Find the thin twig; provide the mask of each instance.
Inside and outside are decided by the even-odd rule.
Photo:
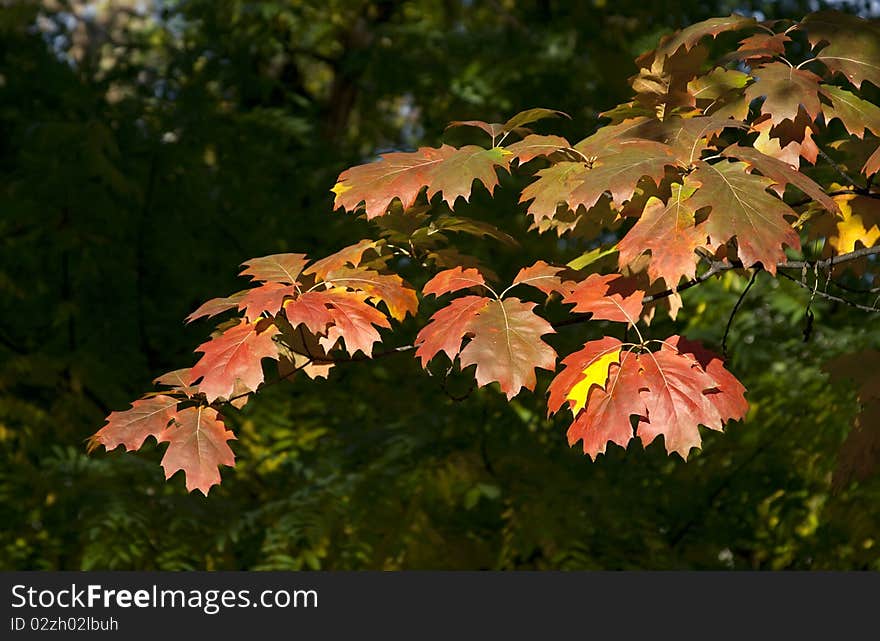
[[[734,320],[737,313],[747,294],[755,282],[758,274],[759,274],[759,270],[755,270],[752,274],[751,278],[736,302],[729,317],[722,341],[722,352],[724,357],[727,358],[727,340]]]

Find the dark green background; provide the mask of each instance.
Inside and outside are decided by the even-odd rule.
[[[111,410],[123,410],[164,371],[191,365],[211,323],[181,323],[201,301],[238,290],[237,265],[248,258],[287,250],[321,256],[376,232],[364,222],[332,211],[330,190],[339,171],[384,151],[438,143],[447,121],[470,118],[499,121],[528,106],[556,107],[573,118],[538,126],[579,139],[598,125],[597,113],[627,99],[633,58],[674,28],[733,11],[760,10],[764,17],[803,17],[807,2],[479,1],[389,2],[194,0],[145,4],[151,11],[139,16],[136,2],[4,2],[0,12],[0,569],[715,568],[880,569],[880,484],[873,480],[832,494],[829,479],[856,408],[853,389],[830,384],[820,365],[833,355],[878,344],[877,319],[820,303],[809,343],[801,335],[806,294],[760,275],[731,333],[730,367],[749,388],[751,415],[722,434],[710,433],[688,463],[666,456],[661,443],[611,450],[595,464],[565,443],[566,419],[545,420],[546,371],[535,394],[524,393],[509,403],[492,388],[452,401],[469,387],[468,375],[453,375],[446,391],[407,355],[338,367],[327,381],[298,380],[266,389],[241,412],[228,412],[238,464],[208,496],[186,494],[180,474],[165,483],[153,440],[139,453],[85,453],[85,442]],[[537,258],[565,262],[579,251],[533,234],[509,194],[493,202],[479,192],[465,213],[495,222],[524,241],[516,250],[488,240],[469,245],[505,278]],[[724,279],[689,291],[679,320],[654,323],[658,335],[681,331],[716,348],[744,280],[730,272]],[[563,355],[604,330],[588,324],[566,329],[550,341]],[[404,345],[418,328],[410,321],[387,340]]]

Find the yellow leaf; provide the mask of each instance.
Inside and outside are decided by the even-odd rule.
[[[872,247],[880,237],[880,230],[871,218],[878,218],[876,205],[854,195],[848,194],[835,197],[841,209],[842,219],[837,221],[837,236],[829,238],[830,244],[840,253],[848,253],[856,250],[856,243],[860,242],[864,247]]]
[[[603,389],[607,381],[609,370],[611,364],[619,364],[621,351],[620,348],[603,355],[591,363],[587,368],[583,370],[584,378],[572,387],[566,399],[576,402],[571,411],[575,415],[586,406],[586,403],[589,392],[593,385],[597,385]]]

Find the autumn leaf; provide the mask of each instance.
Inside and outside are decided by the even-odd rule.
[[[568,294],[576,284],[572,281],[564,279],[561,275],[567,271],[566,267],[555,266],[539,260],[533,265],[520,270],[512,282],[512,286],[523,284],[536,288],[548,296],[553,293]]]
[[[349,267],[358,267],[367,253],[371,251],[379,252],[381,242],[369,239],[364,239],[355,244],[344,248],[326,257],[313,262],[302,274],[307,275],[315,275],[318,280],[323,280],[330,274],[342,268]]]
[[[327,335],[319,340],[320,345],[327,351],[331,350],[340,339],[344,342],[346,350],[352,356],[359,350],[367,357],[371,356],[374,343],[379,341],[380,337],[375,328],[390,328],[390,323],[384,314],[366,302],[368,296],[361,292],[351,292],[340,288],[322,292],[333,322],[327,330]]]
[[[838,117],[849,133],[863,139],[865,130],[869,130],[876,135],[880,135],[880,107],[860,98],[851,92],[835,86],[822,84],[820,88],[822,94],[829,99],[831,104],[823,104],[822,107],[827,123]]]
[[[286,301],[284,305],[284,313],[291,326],[295,328],[301,325],[305,326],[312,334],[325,334],[327,328],[333,321],[333,317],[327,306],[328,301],[325,291],[306,291],[294,299]]]
[[[478,311],[469,328],[474,337],[462,350],[459,356],[462,368],[476,364],[476,380],[479,387],[497,381],[509,400],[517,395],[522,388],[533,390],[536,383],[535,368],[554,369],[556,358],[556,352],[540,338],[544,335],[556,332],[551,325],[532,311],[536,303],[520,301],[514,297],[501,300],[494,300]]]
[[[578,412],[567,433],[568,442],[571,447],[580,440],[583,444],[583,451],[594,460],[605,451],[608,443],[613,442],[625,448],[632,439],[633,435],[631,416],[643,417],[646,413],[645,404],[640,394],[641,380],[638,359],[631,351],[623,351],[620,355],[619,364],[610,363],[607,380],[604,386],[593,386],[589,392],[586,407]]]
[[[249,276],[255,281],[277,283],[288,285],[294,285],[297,281],[301,272],[308,263],[308,260],[304,254],[287,253],[267,256],[249,260],[244,263],[245,268],[239,275],[244,276]]]
[[[789,184],[794,185],[829,211],[836,213],[840,211],[838,205],[833,198],[827,195],[821,186],[789,164],[785,162],[764,154],[752,147],[745,147],[734,144],[724,149],[721,153],[725,156],[743,161],[750,167],[756,169],[763,175],[771,179],[782,188]]]
[[[821,11],[807,16],[800,24],[798,28],[806,31],[810,42],[816,51],[815,58],[820,61],[833,73],[842,74],[850,82],[858,88],[866,80],[880,88],[880,28],[874,23],[856,16],[832,11]]]
[[[261,362],[263,358],[278,359],[277,345],[273,339],[278,333],[277,327],[267,322],[251,323],[244,321],[225,331],[215,338],[199,346],[196,351],[202,352],[203,356],[191,370],[191,383],[199,382],[199,389],[205,396],[209,403],[219,398],[231,398],[237,379],[249,391],[255,391],[264,380]]]
[[[794,121],[801,107],[814,120],[821,111],[821,104],[818,96],[820,77],[809,71],[795,68],[780,62],[774,62],[753,69],[752,74],[756,77],[756,81],[745,89],[745,97],[750,101],[764,97],[761,111],[769,116],[774,126],[785,120]]]
[[[533,134],[525,137],[525,138],[504,148],[512,154],[511,160],[515,159],[522,165],[536,158],[549,156],[562,150],[570,148],[570,143],[564,138],[560,136],[550,135],[537,135]]]
[[[416,357],[421,360],[422,367],[426,367],[429,361],[442,351],[453,361],[460,352],[462,342],[471,332],[471,325],[477,314],[493,301],[489,298],[471,295],[454,299],[446,306],[437,311],[431,318],[428,324],[420,331],[415,340],[416,349]]]
[[[234,466],[234,455],[227,442],[235,438],[232,432],[228,431],[217,411],[209,407],[197,406],[183,409],[176,416],[173,424],[162,433],[159,440],[169,444],[161,463],[165,471],[165,476],[168,480],[178,471],[183,470],[186,478],[186,487],[188,491],[199,490],[206,496],[212,486],[220,483],[221,479],[218,467],[221,465]]]
[[[460,148],[444,145],[439,148],[422,148],[415,152],[395,152],[381,155],[381,160],[349,169],[341,173],[333,190],[336,195],[333,206],[353,213],[363,204],[368,220],[383,215],[394,200],[399,200],[405,209],[413,205],[420,192],[426,187],[428,200],[439,193],[451,208],[459,197],[469,200],[473,181],[478,180],[491,193],[498,184],[497,168],[507,168],[510,154],[502,148],[487,149],[471,145]]]
[[[433,295],[437,296],[474,287],[482,287],[486,288],[486,283],[481,273],[476,268],[463,268],[457,265],[457,267],[439,272],[426,283],[422,290],[424,295]]]
[[[90,438],[88,448],[90,452],[102,444],[108,452],[122,444],[127,451],[137,450],[141,447],[148,436],[158,437],[174,417],[179,400],[165,395],[159,395],[134,401],[130,409],[120,412],[113,412],[107,417],[105,426]]]
[[[720,18],[712,18],[687,27],[671,35],[664,37],[655,51],[645,54],[636,60],[642,66],[647,66],[651,61],[673,55],[681,48],[688,50],[695,46],[704,37],[715,37],[724,32],[740,30],[753,27],[757,25],[755,18],[732,14],[731,16]]]
[[[765,189],[775,183],[773,179],[748,173],[746,164],[742,162],[721,162],[714,164],[698,161],[694,172],[688,175],[685,180],[686,187],[699,183],[699,187],[690,198],[690,206],[697,210],[707,207],[711,208],[706,223],[707,234],[713,244],[722,244],[733,238],[737,239],[738,255],[743,264],[748,267],[761,263],[764,269],[775,275],[777,262],[785,260],[784,245],[800,250],[800,239],[785,216],[797,217],[796,213],[780,199],[769,194]]]
[[[665,144],[644,140],[624,142],[611,146],[592,163],[580,162],[561,162],[537,173],[538,179],[526,187],[521,194],[520,202],[531,202],[528,211],[537,221],[555,216],[558,204],[563,203],[572,211],[582,206],[590,210],[604,193],[610,193],[613,204],[619,207],[632,197],[640,179],[646,176],[658,184],[664,176],[667,166],[674,166],[676,162],[672,149]]]
[[[200,306],[186,318],[186,322],[190,323],[198,319],[205,317],[209,318],[220,314],[226,311],[237,308],[241,301],[247,293],[247,291],[242,291],[227,297],[212,298]]]
[[[572,311],[587,313],[593,313],[593,320],[607,320],[617,322],[625,322],[635,326],[642,311],[642,300],[645,292],[640,291],[626,292],[626,278],[617,274],[601,275],[592,273],[589,277],[579,283],[565,296],[564,302],[576,305]]]
[[[408,315],[414,315],[418,309],[418,300],[415,290],[411,287],[399,276],[395,274],[384,274],[367,269],[338,268],[326,274],[324,282],[329,286],[346,288],[354,291],[363,292],[369,300],[376,302],[384,302],[393,318],[401,321]]]
[[[194,394],[198,393],[198,386],[190,385],[191,375],[191,368],[184,368],[168,372],[153,380],[153,384],[171,387],[174,391],[178,391],[189,397],[193,396]]]
[[[247,291],[238,304],[238,309],[244,312],[245,318],[250,322],[255,322],[264,312],[275,316],[281,309],[286,298],[296,297],[298,288],[294,285],[285,285],[278,282],[267,282]]]
[[[696,248],[706,246],[707,234],[704,224],[696,225],[695,220],[696,209],[689,199],[696,190],[694,181],[690,180],[687,187],[673,182],[671,196],[667,203],[655,197],[650,198],[641,216],[618,244],[620,269],[632,264],[641,254],[649,251],[651,256],[647,271],[651,281],[662,278],[669,288],[675,288],[683,277],[694,279],[699,258],[695,252]]]
[[[550,385],[549,413],[557,413],[567,402],[575,418],[568,431],[570,445],[583,439],[585,453],[594,458],[605,450],[608,441],[626,447],[633,436],[632,418],[636,417],[636,433],[646,446],[659,436],[663,436],[667,453],[678,452],[685,460],[692,448],[702,446],[698,425],[720,431],[728,420],[742,420],[747,410],[743,387],[723,366],[720,360],[697,344],[673,336],[665,341],[659,351],[638,353],[635,346],[623,349],[620,342],[610,337],[589,343],[563,361],[565,367]],[[607,366],[607,378],[601,377]]]

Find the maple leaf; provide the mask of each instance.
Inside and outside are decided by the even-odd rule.
[[[775,183],[773,179],[748,173],[746,164],[742,162],[722,162],[712,165],[703,161],[697,161],[696,170],[685,178],[685,187],[699,182],[699,187],[690,198],[690,204],[696,211],[706,206],[711,208],[705,223],[711,244],[722,244],[735,237],[737,241],[739,258],[747,268],[761,262],[764,269],[775,275],[777,262],[785,260],[783,246],[787,245],[795,249],[800,249],[800,241],[797,234],[786,220],[786,216],[796,217],[796,213],[780,199],[769,194],[765,189]]]
[[[480,296],[471,295],[454,299],[450,303],[433,314],[428,324],[420,330],[415,340],[417,348],[416,356],[421,362],[423,368],[442,350],[452,362],[460,352],[463,339],[471,333],[471,324],[478,313],[491,303],[492,299]]]
[[[480,181],[491,194],[498,183],[497,168],[508,168],[510,154],[502,148],[487,149],[471,145],[460,148],[444,145],[439,148],[422,148],[414,152],[395,152],[382,155],[380,161],[354,167],[341,173],[333,190],[336,195],[333,206],[353,213],[363,204],[368,220],[385,214],[392,202],[398,199],[405,210],[413,205],[420,192],[426,187],[428,200],[438,193],[451,208],[459,196],[468,201],[474,180]]]
[[[567,271],[566,267],[555,266],[539,260],[533,265],[520,270],[512,282],[511,287],[521,284],[528,285],[537,289],[548,295],[555,293],[566,294],[570,292],[574,286],[573,282],[560,276]]]
[[[530,134],[523,139],[504,148],[512,154],[511,160],[516,159],[520,165],[524,164],[535,158],[549,156],[560,151],[571,147],[570,142],[561,136],[551,135],[540,135]]]
[[[813,225],[813,231],[827,238],[828,244],[837,254],[844,254],[854,251],[860,245],[864,247],[873,247],[880,238],[880,203],[877,199],[855,194],[839,194],[833,198],[840,207],[840,215],[835,217],[827,216],[816,220]]]
[[[838,87],[823,84],[820,88],[821,93],[831,101],[830,105],[822,104],[824,114],[827,123],[838,117],[849,133],[863,139],[865,128],[880,136],[880,107],[862,99],[850,92]]]
[[[199,389],[205,396],[209,403],[219,398],[229,399],[233,395],[233,391],[238,379],[247,391],[255,391],[264,380],[261,362],[263,358],[278,359],[278,349],[274,338],[279,330],[273,324],[266,322],[252,323],[244,321],[224,331],[215,338],[199,346],[196,351],[204,353],[202,357],[191,370],[191,383],[199,382]]]
[[[649,121],[632,130],[633,135],[663,143],[671,149],[678,161],[685,165],[689,165],[699,158],[702,151],[706,148],[713,137],[728,128],[744,129],[749,127],[743,122],[726,117],[722,117],[714,116],[699,116],[687,118],[669,117],[662,121],[656,120]]]
[[[613,336],[604,338],[586,343],[582,349],[569,355],[562,361],[563,369],[553,380],[548,388],[548,416],[558,412],[567,401],[575,415],[585,407],[588,394],[594,384],[604,389],[612,363],[620,366],[621,351],[623,344]]]
[[[200,306],[186,318],[186,322],[190,323],[200,318],[216,316],[226,311],[237,308],[241,300],[247,293],[247,291],[241,291],[227,297],[220,297],[211,299],[204,303]]]
[[[305,254],[286,253],[251,259],[243,263],[245,268],[239,275],[244,276],[249,276],[255,281],[277,283],[288,285],[294,285],[297,281],[300,274],[308,262]]]
[[[641,216],[618,244],[619,254],[618,258],[621,269],[627,267],[645,252],[650,251],[651,257],[647,272],[652,282],[662,277],[669,288],[675,288],[682,277],[694,279],[699,258],[695,253],[696,248],[705,246],[708,235],[703,224],[695,225],[695,209],[690,200],[697,186],[691,179],[686,186],[674,182],[671,186],[671,195],[667,203],[655,197],[649,199]]]
[[[219,469],[219,465],[234,466],[234,455],[227,442],[235,438],[232,432],[228,431],[217,411],[209,407],[197,406],[184,409],[177,413],[173,423],[161,435],[158,441],[170,443],[161,462],[165,472],[165,476],[168,480],[178,471],[183,470],[186,478],[186,487],[188,491],[199,490],[206,496],[212,486],[220,483],[221,479]]]
[[[771,179],[784,190],[786,185],[791,184],[797,187],[829,211],[836,213],[840,211],[838,205],[833,198],[827,195],[821,186],[789,164],[785,162],[764,154],[751,147],[744,147],[734,144],[721,151],[722,155],[731,158],[739,159],[765,176]]]
[[[773,34],[767,33],[758,33],[741,40],[738,48],[733,56],[736,59],[746,61],[768,58],[774,58],[785,53],[786,44],[792,40],[784,33]]]
[[[333,321],[333,317],[327,306],[327,298],[323,291],[307,291],[292,300],[285,301],[284,312],[287,319],[294,328],[303,325],[313,334],[324,334],[327,328]]]
[[[576,304],[572,311],[578,312],[593,313],[593,320],[607,320],[617,322],[624,322],[635,325],[642,311],[642,300],[645,292],[639,291],[627,292],[627,279],[617,274],[604,275],[593,274],[576,285],[564,298],[564,302]]]
[[[422,290],[424,295],[433,295],[437,296],[478,286],[487,287],[486,283],[482,274],[476,268],[464,268],[458,265],[457,267],[439,272],[426,283]]]
[[[303,275],[315,275],[319,280],[323,280],[330,274],[344,267],[358,267],[361,263],[365,254],[370,250],[379,251],[380,241],[364,239],[355,244],[344,248],[324,258],[317,260],[304,270]]]
[[[113,412],[107,417],[105,425],[89,439],[88,450],[91,451],[102,444],[108,452],[122,444],[127,451],[137,450],[141,447],[148,436],[158,437],[174,417],[179,400],[165,395],[159,395],[134,401],[130,409],[120,412]]]
[[[839,73],[845,76],[849,82],[859,88],[865,79],[880,88],[880,28],[874,23],[859,17],[831,11],[823,11],[808,15],[797,27],[806,31],[809,40],[815,49],[819,49],[814,58],[820,61],[833,73]]]
[[[415,290],[407,285],[401,277],[395,274],[382,274],[372,270],[364,269],[340,268],[329,273],[324,281],[328,286],[341,287],[365,293],[368,299],[385,303],[392,317],[398,320],[403,320],[408,313],[414,315],[418,309],[418,300]]]
[[[603,386],[594,385],[589,392],[586,408],[577,413],[567,432],[568,444],[572,446],[579,441],[583,441],[583,451],[594,460],[600,454],[605,453],[608,442],[615,443],[625,448],[633,437],[631,416],[643,417],[646,412],[645,404],[640,394],[641,380],[638,359],[631,351],[623,351],[619,357],[619,364],[610,363],[607,380]]]
[[[636,60],[642,66],[646,66],[656,59],[670,56],[675,53],[681,48],[688,50],[692,48],[704,37],[715,37],[724,32],[741,30],[757,26],[757,21],[752,17],[747,17],[735,14],[726,17],[709,19],[689,26],[673,34],[663,37],[658,47],[654,51],[646,53]]]
[[[647,409],[647,420],[639,422],[637,432],[646,447],[658,436],[663,435],[667,453],[677,452],[686,460],[691,448],[701,446],[698,424],[702,424],[713,430],[722,430],[722,420],[719,412],[706,392],[714,388],[715,382],[694,360],[672,350],[662,350],[638,355],[644,387],[642,397]]]
[[[757,80],[746,88],[745,93],[747,100],[751,101],[761,97],[765,98],[761,108],[763,114],[767,114],[775,126],[785,120],[795,121],[800,107],[814,120],[821,111],[821,104],[818,96],[820,77],[808,71],[794,68],[787,64],[774,62],[753,69],[752,72]]]
[[[567,433],[570,445],[582,439],[585,453],[594,458],[605,450],[608,441],[626,447],[633,436],[632,417],[636,417],[636,433],[646,446],[662,434],[668,453],[678,452],[685,459],[692,447],[701,447],[699,424],[720,431],[728,420],[738,420],[744,417],[748,407],[744,397],[744,388],[723,366],[720,359],[697,344],[672,335],[657,352],[635,353],[636,346],[625,349],[619,341],[610,337],[590,342],[563,361],[565,368],[551,383],[548,414],[558,413],[567,402],[575,418]]]
[[[190,385],[191,375],[191,368],[181,368],[183,369],[174,370],[154,379],[153,384],[171,387],[174,391],[178,391],[190,397],[198,393],[198,386]]]
[[[658,184],[665,175],[666,167],[676,165],[676,160],[672,149],[666,145],[652,141],[634,140],[612,145],[590,165],[584,162],[561,162],[537,173],[538,179],[526,187],[521,194],[520,202],[532,201],[527,211],[538,221],[555,216],[558,204],[563,203],[572,211],[582,206],[587,209],[592,208],[604,193],[609,192],[614,205],[621,206],[632,197],[640,180],[646,176]]]
[[[327,335],[319,340],[320,345],[327,351],[333,348],[341,338],[344,342],[346,350],[352,357],[358,350],[368,357],[372,355],[373,344],[381,339],[375,328],[391,328],[390,323],[383,313],[366,303],[367,295],[360,292],[353,292],[338,288],[322,292],[334,323],[327,329]]]
[[[247,291],[238,304],[238,309],[244,311],[245,318],[250,322],[256,321],[264,312],[273,315],[277,314],[281,309],[285,300],[296,296],[298,287],[294,285],[285,285],[278,282],[267,282]]]
[[[522,388],[533,390],[536,383],[535,368],[554,369],[556,358],[556,352],[540,338],[544,335],[556,333],[551,325],[532,311],[536,303],[520,301],[514,297],[501,300],[494,300],[478,311],[468,328],[474,336],[459,354],[462,368],[476,364],[476,380],[479,387],[497,381],[509,400],[517,395]]]
[[[661,350],[671,350],[694,358],[713,381],[713,388],[707,394],[723,420],[739,420],[745,417],[748,410],[748,404],[744,396],[746,391],[745,387],[724,367],[722,359],[712,352],[704,348],[699,342],[691,341],[679,336],[672,336],[663,341]]]

